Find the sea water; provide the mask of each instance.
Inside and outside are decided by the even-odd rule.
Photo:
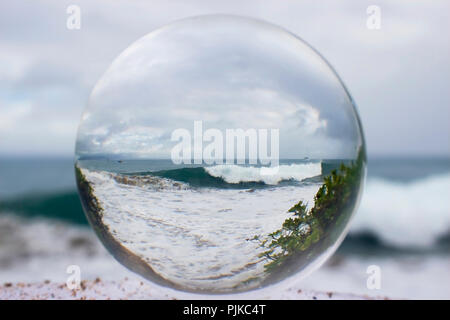
[[[127,161],[87,160],[77,162],[83,174],[91,185],[93,194],[103,209],[102,223],[122,246],[142,259],[161,277],[186,288],[201,288],[208,291],[217,288],[232,289],[264,275],[266,261],[260,257],[264,250],[257,241],[251,241],[254,236],[269,234],[280,228],[285,220],[292,216],[288,209],[301,200],[310,207],[314,200],[314,196],[321,185],[322,163],[302,161],[281,165],[276,175],[260,176],[260,168],[252,166],[231,166],[187,167],[174,170],[170,160]]]
[[[441,195],[450,185],[450,160],[446,158],[439,159],[409,158],[384,158],[380,159],[369,159],[368,179],[364,196],[347,238],[332,260],[312,275],[298,284],[298,288],[405,298],[450,298],[447,284],[449,280],[450,254],[448,242],[450,226],[450,199]],[[103,248],[87,224],[76,189],[73,172],[73,160],[61,158],[1,158],[0,166],[0,282],[32,282],[48,280],[64,283],[68,275],[66,271],[67,266],[77,264],[81,269],[82,280],[93,280],[98,277],[104,280],[117,280],[134,276],[113,259]],[[375,264],[382,268],[382,286],[380,290],[372,291],[366,289],[366,267]],[[130,172],[144,171],[149,165],[138,161]],[[123,166],[118,161],[110,163],[118,173]],[[415,226],[421,227],[419,233]]]

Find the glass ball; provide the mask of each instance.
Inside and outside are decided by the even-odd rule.
[[[79,194],[88,220],[104,245],[119,262],[154,283],[183,291],[207,293],[234,293],[257,289],[298,279],[325,261],[336,249],[347,232],[349,221],[356,209],[364,180],[366,158],[362,128],[352,99],[339,77],[319,53],[295,35],[263,21],[226,15],[212,15],[185,19],[157,29],[135,42],[117,57],[95,86],[81,120],[77,136],[75,168]]]

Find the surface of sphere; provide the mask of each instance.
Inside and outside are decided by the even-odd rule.
[[[122,264],[157,284],[185,291],[212,293],[235,293],[265,287],[299,278],[318,266],[332,254],[344,237],[358,202],[365,174],[365,154],[363,134],[353,101],[337,74],[318,53],[296,36],[280,28],[258,20],[230,16],[214,15],[185,19],[153,31],[133,44],[117,57],[95,86],[80,124],[77,138],[75,168],[78,187],[83,206],[90,223],[105,246]]]

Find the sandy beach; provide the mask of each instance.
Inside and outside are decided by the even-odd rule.
[[[3,283],[0,287],[0,300],[111,300],[162,300],[195,299],[235,299],[237,296],[220,296],[188,295],[185,293],[177,293],[169,294],[142,281],[135,279],[125,278],[119,281],[106,281],[99,278],[91,281],[82,281],[78,289],[69,289],[65,283],[60,283],[47,281],[32,283]],[[349,294],[334,292],[326,292],[307,290],[303,290],[299,288],[292,288],[287,290],[265,296],[257,297],[263,299],[306,300],[373,300],[388,299],[387,297]],[[251,299],[256,298],[251,292],[240,298]]]

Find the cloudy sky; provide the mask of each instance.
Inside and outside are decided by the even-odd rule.
[[[133,42],[158,27],[181,18],[208,13],[228,13],[259,18],[278,25],[298,35],[319,51],[333,66],[347,86],[358,106],[368,146],[369,156],[398,155],[450,155],[450,92],[450,45],[446,32],[450,29],[449,4],[445,1],[376,1],[331,1],[321,5],[312,1],[153,1],[17,1],[0,3],[0,155],[52,155],[71,156],[74,150],[77,127],[91,91],[97,81],[116,57]],[[66,29],[67,6],[75,3],[81,7],[81,30]],[[372,31],[366,27],[367,6],[377,4],[381,9],[381,29]]]
[[[170,140],[173,131],[181,127],[190,131],[189,145],[194,134],[201,136],[202,132],[193,132],[194,121],[202,121],[203,132],[209,128],[221,130],[219,135],[213,138],[222,145],[220,153],[231,145],[226,135],[226,129],[279,129],[279,142],[274,140],[280,157],[289,159],[310,157],[314,159],[333,158],[355,158],[362,142],[358,121],[351,100],[339,79],[321,57],[299,39],[280,28],[257,20],[227,15],[209,15],[179,21],[144,37],[125,50],[113,63],[94,88],[80,126],[77,147],[77,155],[106,155],[147,158],[170,158],[172,148],[178,143]],[[258,148],[258,143],[268,144],[269,137],[254,137],[254,147]],[[227,158],[235,158],[228,152]]]

